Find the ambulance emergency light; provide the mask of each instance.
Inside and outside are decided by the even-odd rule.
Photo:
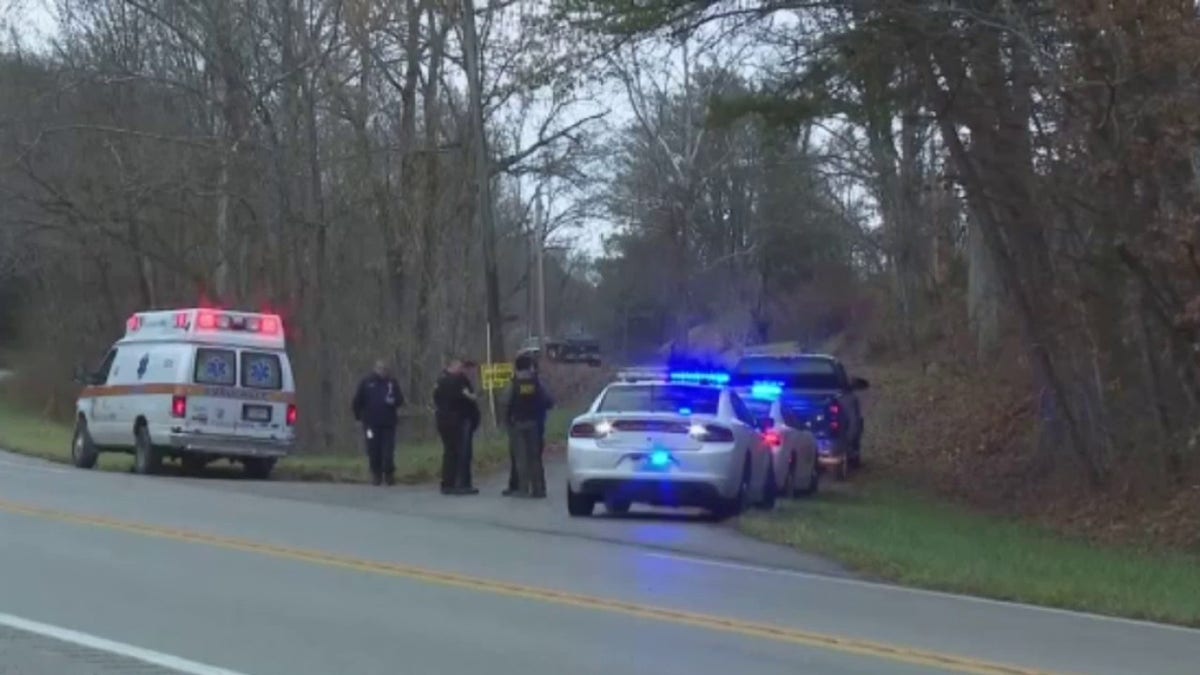
[[[207,309],[189,309],[183,310],[137,313],[127,320],[127,334],[131,335],[152,327],[160,330],[171,329],[202,333],[228,331],[257,334],[266,337],[278,338],[282,336],[282,324],[280,316],[273,314],[247,313]]]

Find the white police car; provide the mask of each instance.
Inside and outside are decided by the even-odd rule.
[[[294,379],[286,350],[282,323],[278,315],[206,309],[183,309],[137,313],[128,319],[125,336],[110,349],[99,368],[91,374],[81,370],[76,379],[85,386],[77,400],[77,419],[72,448],[73,463],[80,468],[93,468],[100,452],[116,451],[135,455],[135,471],[144,474],[156,473],[165,457],[179,458],[186,470],[199,470],[210,461],[223,458],[241,463],[250,477],[267,478],[277,459],[290,453],[294,445],[297,416]]]
[[[570,516],[591,516],[597,503],[602,501],[610,513],[626,513],[634,502],[658,506],[703,507],[720,517],[736,515],[752,502],[764,508],[774,507],[777,491],[774,454],[768,438],[756,428],[754,417],[740,397],[729,386],[727,373],[678,372],[650,369],[625,371],[598,396],[586,413],[573,420],[568,437],[568,509]]]
[[[819,442],[811,427],[810,421],[783,400],[783,389],[779,383],[772,381],[756,381],[740,387],[735,378],[734,391],[742,397],[774,453],[775,474],[778,478],[780,494],[791,497],[805,497],[814,495],[818,490],[822,472],[818,450]]]

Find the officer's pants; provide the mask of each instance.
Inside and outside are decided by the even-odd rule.
[[[535,421],[514,423],[510,431],[510,442],[513,453],[517,460],[518,472],[518,491],[530,495],[544,493],[544,477],[542,473],[541,450],[540,446],[539,429],[540,425]]]
[[[470,422],[466,420],[439,420],[438,429],[443,447],[441,482],[442,490],[471,488],[471,466],[473,451],[472,437],[473,433]]]
[[[375,428],[367,427],[364,432],[366,437],[366,451],[368,458],[370,472],[376,477],[394,475],[394,460],[396,429],[387,427]]]
[[[519,489],[518,468],[519,460],[515,444],[510,442],[509,446],[510,462],[510,470],[508,482],[508,490],[516,493]],[[538,428],[539,456],[539,463],[544,456],[545,442],[545,422],[541,421]],[[544,479],[542,491],[544,494]]]

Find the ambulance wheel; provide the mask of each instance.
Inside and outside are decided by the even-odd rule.
[[[152,475],[159,472],[162,462],[162,455],[160,451],[153,447],[148,430],[144,424],[138,426],[135,431],[135,443],[134,472],[143,475]]]
[[[71,454],[73,465],[79,468],[92,469],[96,465],[99,453],[90,436],[85,418],[80,417],[77,422],[72,443]]]
[[[577,493],[573,491],[568,482],[567,489],[567,503],[569,515],[573,517],[585,517],[593,515],[594,510],[597,500],[593,496]]]
[[[275,458],[247,458],[243,460],[243,466],[245,474],[248,478],[255,480],[268,480],[276,462]]]

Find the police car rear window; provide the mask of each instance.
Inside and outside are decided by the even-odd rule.
[[[243,387],[256,389],[277,390],[282,389],[282,378],[280,358],[277,354],[243,351],[241,357],[241,383]]]
[[[236,353],[231,350],[201,348],[196,351],[194,374],[194,382],[201,384],[224,386],[233,386],[236,382]]]
[[[714,388],[682,385],[629,385],[610,387],[598,407],[598,412],[648,412],[717,415],[720,397],[720,390]]]

